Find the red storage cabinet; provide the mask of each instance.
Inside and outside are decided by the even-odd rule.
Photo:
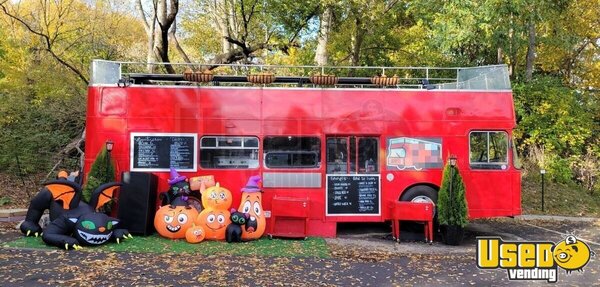
[[[268,235],[269,238],[275,237],[298,238],[307,238],[309,214],[310,214],[310,202],[309,198],[303,198],[281,197],[275,196],[272,201],[271,216],[271,222]]]

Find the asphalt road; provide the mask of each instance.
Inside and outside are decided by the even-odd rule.
[[[386,227],[377,226],[370,228],[359,227],[340,230],[340,237],[327,241],[331,251],[331,258],[244,257],[238,256],[214,256],[126,253],[110,253],[89,251],[35,250],[0,247],[0,286],[34,286],[38,285],[65,286],[107,286],[144,285],[179,286],[184,285],[207,286],[420,286],[439,285],[443,286],[484,285],[546,285],[546,281],[509,281],[505,270],[481,270],[477,268],[475,258],[475,241],[477,236],[500,236],[505,240],[549,240],[555,242],[564,239],[561,233],[572,232],[588,241],[592,250],[600,251],[600,222],[522,221],[505,219],[501,220],[478,221],[470,225],[463,246],[451,247],[436,242],[432,246],[421,242],[407,242],[395,243],[385,237]],[[600,286],[600,265],[597,257],[592,259],[582,272],[574,272],[568,275],[560,268],[557,285]],[[2,243],[21,236],[14,231],[5,229],[0,235]]]

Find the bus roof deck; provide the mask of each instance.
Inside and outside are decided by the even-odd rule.
[[[101,60],[94,60],[91,69],[91,85],[161,85],[196,86],[200,83],[185,80],[184,75],[185,71],[210,71],[212,78],[210,82],[202,85],[225,86],[248,86],[253,84],[248,81],[247,75],[256,74],[274,74],[274,81],[268,86],[287,87],[319,87],[311,82],[311,75],[335,75],[337,84],[326,86],[330,88],[358,88],[365,89],[372,88],[403,89],[450,90],[485,90],[490,91],[511,89],[507,65],[496,65],[476,67],[454,67],[450,68],[428,67],[383,67],[321,66],[286,66],[264,65],[224,64],[155,63],[122,62]],[[377,76],[395,77],[396,81],[390,85],[382,86],[374,84],[372,79]],[[163,72],[168,64],[177,74],[170,74]]]

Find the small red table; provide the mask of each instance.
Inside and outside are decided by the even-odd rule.
[[[306,198],[278,197],[276,196],[272,199],[271,220],[268,236],[270,239],[273,237],[302,238],[307,239],[310,204],[310,200]],[[282,219],[289,223],[294,222],[299,223],[300,221],[302,226],[292,226],[297,228],[283,229],[281,225],[278,230],[276,226],[277,220],[282,220]]]
[[[414,221],[423,222],[424,224],[425,241],[430,243],[433,242],[433,219],[435,211],[433,203],[425,202],[421,203],[400,201],[389,202],[390,215],[392,222],[392,235],[395,240],[400,241],[400,225],[399,221],[403,220],[406,221]]]

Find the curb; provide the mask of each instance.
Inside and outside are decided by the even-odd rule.
[[[533,215],[529,214],[531,215],[523,215],[515,216],[515,219],[520,220],[528,221],[529,220],[535,220],[558,221],[562,221],[583,222],[592,222],[599,221],[600,219],[600,218],[588,217],[575,217],[569,216],[547,215]]]
[[[20,216],[25,216],[27,212],[27,209],[0,209],[0,218],[4,218]]]
[[[27,213],[27,209],[0,209],[0,222],[18,222],[25,219],[25,217]]]

